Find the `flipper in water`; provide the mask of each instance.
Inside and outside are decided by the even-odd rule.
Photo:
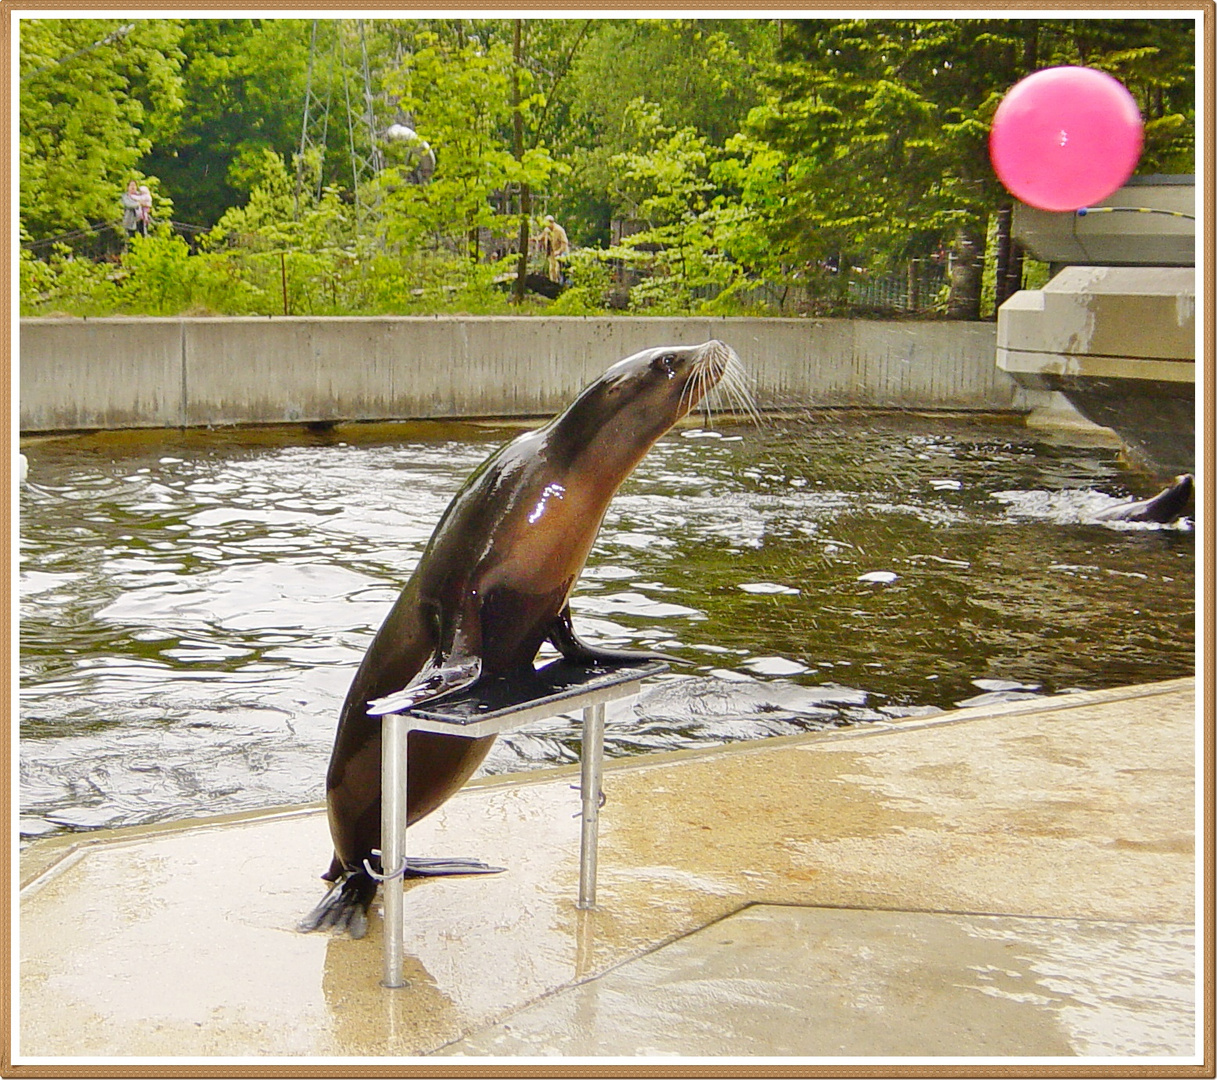
[[[1192,474],[1184,474],[1177,477],[1175,482],[1151,499],[1122,504],[1098,513],[1094,518],[1098,521],[1120,521],[1171,524],[1186,513],[1193,495],[1194,481]]]

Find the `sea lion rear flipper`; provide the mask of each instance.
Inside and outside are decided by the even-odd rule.
[[[364,870],[357,870],[339,879],[321,901],[298,925],[298,929],[305,933],[328,928],[347,932],[352,939],[363,938],[367,928],[367,913],[377,890],[377,881]]]
[[[574,631],[568,603],[549,626],[548,639],[562,654],[566,659],[576,663],[588,664],[607,663],[636,663],[660,660],[689,667],[689,661],[663,653],[654,653],[638,651],[604,649],[589,645],[580,639]]]
[[[480,860],[472,859],[424,857],[407,857],[404,875],[407,878],[445,876],[459,876],[479,874],[491,874],[504,872],[506,868],[502,867],[492,866]]]
[[[1170,524],[1185,514],[1193,494],[1194,480],[1192,474],[1183,474],[1175,478],[1174,482],[1153,498],[1147,502],[1145,510],[1145,520],[1156,523]]]
[[[1170,485],[1151,499],[1120,504],[1095,514],[1095,521],[1135,522],[1171,524],[1186,514],[1193,495],[1194,480],[1191,474],[1182,474]]]

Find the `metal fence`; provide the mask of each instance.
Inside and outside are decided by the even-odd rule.
[[[869,311],[914,314],[926,314],[945,310],[949,284],[948,267],[945,260],[917,259],[909,261],[904,273],[866,274],[855,268],[847,284],[846,299],[852,308]]]
[[[56,253],[65,251],[77,258],[86,258],[101,262],[118,260],[127,245],[127,236],[120,219],[96,223],[51,237],[21,242],[22,249],[30,251],[37,257],[45,259]],[[207,227],[182,222],[170,221],[169,225],[174,233],[183,237],[193,248],[195,239],[202,233],[209,231]]]

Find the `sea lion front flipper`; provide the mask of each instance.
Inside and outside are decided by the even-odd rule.
[[[370,699],[366,710],[367,716],[380,716],[403,711],[423,702],[435,700],[471,686],[481,675],[482,667],[480,621],[476,609],[452,620],[446,635],[442,625],[438,626],[436,638],[440,644],[415,675],[401,689],[384,696]]]
[[[476,682],[481,673],[481,657],[463,655],[444,658],[432,657],[409,683],[400,690],[380,698],[369,701],[367,711],[368,716],[379,716],[402,711],[424,702],[434,700],[466,688]]]
[[[579,638],[573,628],[569,604],[566,604],[550,625],[547,637],[566,659],[576,663],[587,664],[610,663],[639,663],[660,660],[684,666],[691,666],[689,661],[663,653],[654,653],[638,651],[605,649],[589,645]]]

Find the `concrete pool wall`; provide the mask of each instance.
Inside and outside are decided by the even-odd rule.
[[[736,348],[753,378],[759,403],[766,408],[841,407],[1025,411],[1043,403],[996,366],[994,323],[742,318],[510,317],[307,317],[22,319],[19,332],[20,430],[29,433],[97,429],[430,418],[533,416],[555,413],[615,360],[654,345],[699,343],[715,336]]]

